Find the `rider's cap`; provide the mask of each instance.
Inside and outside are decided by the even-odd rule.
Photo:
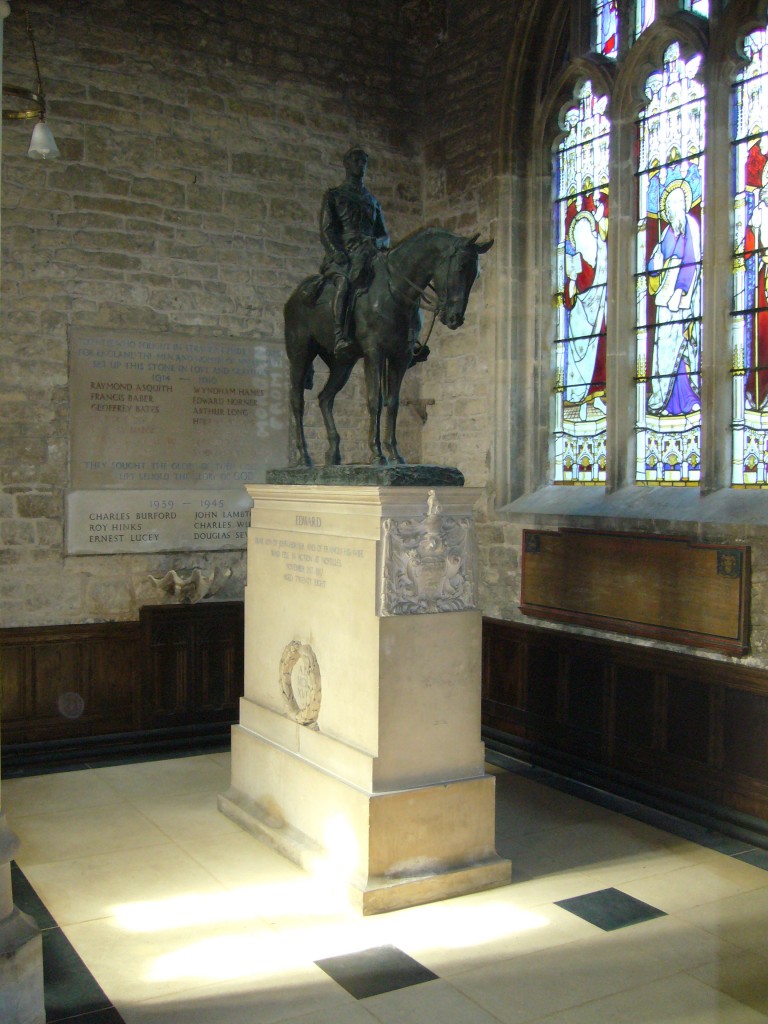
[[[368,160],[368,154],[364,148],[356,145],[347,150],[343,157],[343,161],[346,162],[352,155],[361,154]]]

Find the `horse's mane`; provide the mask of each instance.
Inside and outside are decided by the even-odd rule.
[[[434,237],[435,238],[442,237],[449,241],[460,237],[448,230],[444,228],[429,226],[419,228],[407,235],[396,244],[389,252],[394,253],[403,248],[408,249],[413,244],[424,238]]]

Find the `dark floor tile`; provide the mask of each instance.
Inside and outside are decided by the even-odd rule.
[[[736,855],[735,858],[755,866],[768,870],[768,850],[762,849],[752,849]]]
[[[40,930],[56,927],[56,922],[42,902],[22,871],[15,862],[11,862],[11,873],[13,900],[18,909],[32,917]]]
[[[114,1007],[68,1018],[60,1019],[56,1024],[125,1024],[124,1020]]]
[[[694,840],[698,843],[717,852],[732,856],[742,854],[754,848],[755,844],[748,840],[726,835],[716,831],[704,829],[702,833]]]
[[[104,1013],[112,1007],[110,1001],[93,977],[60,928],[52,928],[43,932],[43,962],[46,1016],[47,1024],[64,1021],[78,1015]]]
[[[437,979],[436,975],[396,947],[388,945],[316,961],[317,965],[355,998],[361,999]]]
[[[613,888],[611,888],[556,902],[557,905],[605,931],[611,931],[667,915],[660,910]]]

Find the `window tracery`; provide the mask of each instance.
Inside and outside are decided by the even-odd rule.
[[[609,492],[628,484],[724,488],[768,487],[768,27],[740,35],[747,59],[737,66],[730,54],[738,45],[738,26],[768,22],[766,4],[740,0],[715,9],[716,30],[727,26],[732,49],[719,39],[709,52],[705,22],[711,15],[707,0],[679,0],[679,5],[638,2],[620,11],[643,38],[618,54],[619,13],[598,2],[592,5],[592,44],[603,58],[618,52],[614,76],[591,78],[584,72],[560,122],[561,137],[555,148],[553,227],[556,323],[553,351],[554,388],[549,481],[558,484],[608,484]],[[710,187],[715,235],[708,241],[705,218]],[[634,279],[634,312],[627,311],[625,282]],[[732,181],[722,173],[729,141],[732,152]],[[731,311],[732,341],[726,345],[722,330]],[[724,242],[732,256],[732,277],[725,273]],[[707,187],[710,150],[716,153],[714,177]],[[723,113],[730,89],[730,128]],[[650,65],[637,82],[642,98],[630,78]],[[590,62],[580,57],[573,65],[584,69]],[[734,203],[729,230],[726,203]],[[634,207],[634,233],[626,215]],[[725,401],[728,378],[734,383]],[[720,111],[710,124],[711,109]]]

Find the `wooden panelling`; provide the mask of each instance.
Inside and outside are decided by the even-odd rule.
[[[137,702],[140,632],[137,623],[119,623],[0,630],[0,678],[2,682],[2,725],[4,745],[130,731],[139,727],[139,707]]]
[[[21,745],[53,743],[112,735],[139,734],[154,730],[170,730],[235,721],[243,683],[243,607],[241,602],[219,602],[202,605],[147,606],[141,610],[139,622],[90,624],[0,630],[0,667],[2,740],[4,758]]]
[[[681,644],[718,649],[733,654],[744,654],[748,649],[750,574],[750,547],[743,545],[730,546],[697,544],[683,538],[572,529],[556,531],[524,530],[521,610],[526,614],[630,634],[668,639]]]
[[[565,764],[580,764],[591,773],[634,779],[639,789],[650,786],[698,798],[768,822],[768,673],[728,661],[708,659],[530,625],[486,619],[484,623],[483,721],[487,727],[521,742],[526,749],[539,749]]]
[[[636,747],[642,750],[651,748],[653,743],[655,719],[654,710],[654,697],[655,675],[649,676],[648,671],[634,665],[615,663],[613,670],[612,713],[613,727],[612,741],[614,745]]]
[[[664,751],[672,756],[703,764],[711,762],[710,738],[714,725],[712,719],[712,687],[708,685],[702,686],[701,681],[695,677],[669,672],[665,680],[665,734]]]
[[[243,607],[241,603],[221,602],[208,605],[147,606],[140,611],[147,668],[144,681],[142,721],[145,728],[160,728],[192,724],[196,722],[235,721],[237,714],[237,706],[243,683]]]
[[[726,693],[723,710],[723,764],[727,771],[768,782],[768,701],[759,693],[739,690]]]

